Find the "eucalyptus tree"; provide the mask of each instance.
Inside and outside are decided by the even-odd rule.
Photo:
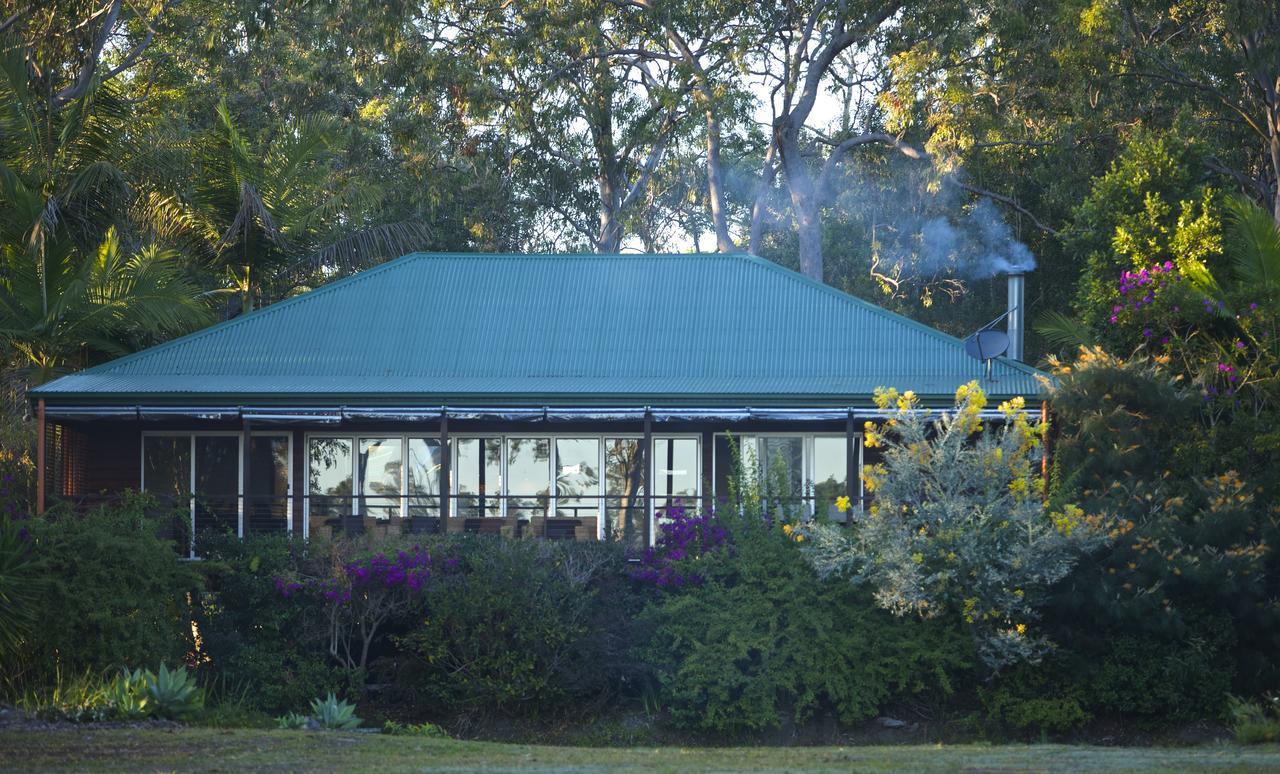
[[[1241,157],[1215,166],[1217,171],[1230,177],[1251,197],[1266,204],[1276,222],[1280,224],[1280,4],[1267,0],[1176,2],[1169,0],[1126,0],[1091,6],[1083,17],[1083,30],[1110,54],[1112,77],[1136,79],[1156,87],[1170,87],[1195,106],[1207,112],[1206,122],[1235,125],[1240,141],[1223,143],[1224,158],[1241,145],[1252,148]]]
[[[644,201],[654,172],[686,127],[691,78],[668,62],[647,56],[648,46],[630,13],[608,0],[583,0],[552,4],[515,4],[483,0],[476,2],[441,3],[433,20],[434,43],[470,63],[477,75],[474,87],[492,90],[483,103],[485,114],[474,119],[499,129],[503,142],[510,146],[522,200],[555,221],[564,231],[559,246],[582,244],[597,252],[618,252],[627,236],[627,219]]]
[[[741,4],[729,2],[655,2],[651,0],[618,0],[621,7],[634,13],[640,32],[636,53],[652,61],[668,64],[687,74],[692,103],[690,109],[700,111],[703,117],[704,171],[705,204],[718,251],[727,252],[738,249],[730,228],[731,215],[724,152],[724,130],[727,122],[739,123],[750,114],[756,99],[744,85],[748,48],[743,42],[753,40],[751,21]]]

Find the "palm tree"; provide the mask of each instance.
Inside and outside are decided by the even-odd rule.
[[[117,357],[167,338],[203,327],[214,321],[209,302],[216,291],[204,292],[183,273],[179,253],[150,246],[126,255],[114,228],[109,228],[101,244],[89,256],[66,250],[47,257],[42,271],[30,263],[11,265],[0,277],[0,342],[10,354],[5,369],[23,375],[27,384],[40,384],[64,372],[107,358]]]
[[[217,236],[211,247],[216,266],[225,273],[225,282],[240,294],[242,311],[250,311],[259,303],[284,295],[303,268],[349,271],[425,246],[429,236],[424,226],[407,222],[374,224],[366,215],[380,199],[380,192],[370,185],[345,182],[326,157],[335,144],[335,128],[327,121],[312,119],[289,122],[275,129],[273,138],[256,149],[238,128],[224,100],[218,105],[216,126],[204,144],[199,181],[193,195],[194,213],[206,232]]]
[[[125,154],[123,128],[127,123],[127,107],[110,85],[97,86],[66,107],[58,107],[29,92],[25,62],[19,49],[10,49],[0,59],[0,268],[25,267],[36,272],[41,309],[46,313],[54,298],[47,284],[48,262],[56,263],[68,253],[95,243],[104,229],[126,205],[131,191],[118,164]]]
[[[0,340],[4,354],[0,368],[19,385],[43,382],[59,374],[211,323],[210,297],[185,276],[177,253],[151,245],[122,248],[119,226],[131,227],[135,217],[143,217],[144,230],[156,231],[173,201],[129,180],[127,163],[146,154],[131,153],[130,108],[110,84],[96,83],[72,103],[60,107],[31,93],[21,50],[12,49],[0,56]]]

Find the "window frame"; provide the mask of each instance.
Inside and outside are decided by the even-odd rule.
[[[847,442],[849,434],[838,432],[807,432],[765,431],[761,432],[718,432],[713,434],[712,463],[712,476],[713,498],[722,494],[714,490],[719,478],[718,462],[715,453],[715,439],[732,437],[739,439],[745,437],[757,438],[772,437],[802,438],[802,486],[811,492],[816,484],[813,478],[816,457],[815,438],[834,438]],[[851,504],[851,508],[858,508],[860,513],[865,495],[864,483],[861,476],[864,464],[863,432],[854,432],[852,436],[857,453],[856,469],[858,498],[856,502]],[[809,518],[817,518],[816,497],[811,494],[804,497]]]
[[[139,490],[146,493],[146,440],[153,437],[170,438],[187,438],[189,446],[188,481],[188,515],[190,532],[187,558],[198,559],[195,550],[195,523],[197,494],[195,490],[196,437],[237,437],[237,537],[242,540],[245,535],[245,508],[247,495],[244,483],[245,454],[244,433],[240,431],[216,430],[203,431],[191,430],[157,430],[141,432],[140,453]],[[294,467],[294,440],[292,431],[250,431],[251,438],[286,438],[288,444],[287,459],[286,534],[293,535]]]

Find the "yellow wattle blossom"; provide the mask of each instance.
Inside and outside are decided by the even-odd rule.
[[[1016,632],[1017,630],[1018,635],[1025,635],[1027,628],[1026,624],[1022,623],[1018,623],[1016,627]]]
[[[848,511],[851,505],[849,497],[843,495],[836,498],[835,504],[838,511],[843,513]]]

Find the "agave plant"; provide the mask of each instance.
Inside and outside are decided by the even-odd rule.
[[[333,730],[351,730],[359,727],[363,721],[354,714],[355,706],[343,701],[338,701],[331,691],[325,699],[316,699],[311,702],[312,717],[322,729]]]
[[[126,720],[135,720],[145,718],[151,715],[155,708],[148,690],[148,673],[141,669],[129,670],[126,666],[104,689],[106,703],[110,711],[115,717]]]
[[[155,714],[162,717],[177,719],[187,718],[203,707],[204,695],[197,685],[194,676],[190,676],[185,666],[171,671],[162,663],[159,673],[146,672],[147,694],[155,709]]]
[[[276,718],[277,728],[284,730],[299,730],[306,727],[310,719],[308,716],[294,712],[290,712],[285,715]]]

